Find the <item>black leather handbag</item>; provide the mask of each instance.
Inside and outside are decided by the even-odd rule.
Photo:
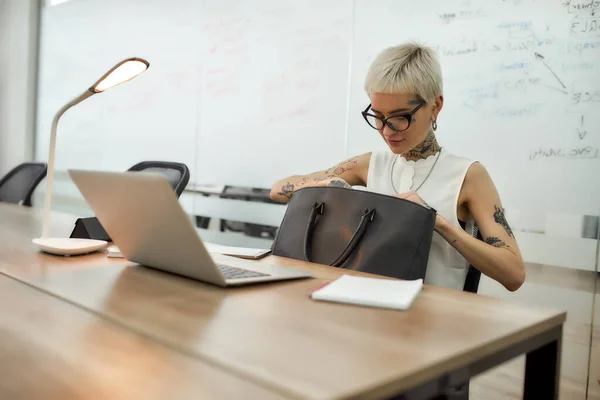
[[[436,217],[436,211],[404,199],[365,191],[333,187],[307,187],[295,192],[290,202],[272,247],[272,254],[281,256],[402,279],[417,279],[425,277]]]

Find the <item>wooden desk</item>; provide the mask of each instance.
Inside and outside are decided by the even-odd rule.
[[[5,276],[0,276],[0,363],[3,367],[0,376],[0,399],[131,399],[135,398],[154,399],[176,398],[181,399],[216,398],[283,398],[278,395],[200,360],[179,354],[171,349],[133,332],[126,330],[83,310]]]
[[[25,230],[10,222],[11,230],[5,228],[4,221],[23,216],[23,211],[12,206],[0,206],[0,239],[8,238],[15,252],[7,256],[6,240],[0,240],[0,270],[40,289],[54,294],[124,328],[149,338],[182,354],[201,359],[280,394],[293,398],[377,398],[412,390],[414,394],[427,398],[520,354],[528,353],[525,394],[528,399],[557,398],[558,376],[564,313],[426,285],[408,313],[310,301],[307,294],[326,280],[334,279],[341,274],[354,272],[274,257],[259,261],[310,270],[316,275],[316,279],[267,284],[226,290],[141,267],[131,266],[97,255],[65,259],[35,253]],[[40,213],[29,212],[28,227],[40,223]]]

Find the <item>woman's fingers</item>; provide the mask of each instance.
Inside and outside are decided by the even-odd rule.
[[[416,197],[414,196],[418,197],[418,196],[415,191],[411,191],[402,193],[396,195],[396,197],[404,199],[410,199]]]

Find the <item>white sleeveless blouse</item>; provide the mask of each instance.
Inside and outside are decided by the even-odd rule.
[[[428,178],[417,192],[423,200],[454,225],[460,227],[457,214],[457,206],[459,194],[467,171],[474,161],[447,153],[443,148],[442,152],[418,161],[409,161],[389,151],[372,153],[369,166],[366,190],[389,195],[396,195],[390,179],[393,179],[395,189],[400,193],[416,189],[424,180],[429,173],[439,154],[439,160]],[[469,263],[438,233],[434,232],[425,279],[425,283],[463,291]],[[469,223],[466,230],[472,229],[472,221],[464,221]]]

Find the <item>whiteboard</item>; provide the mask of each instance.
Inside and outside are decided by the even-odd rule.
[[[600,206],[600,179],[594,173],[600,166],[600,15],[583,0],[433,0],[426,2],[399,0],[331,0],[325,1],[259,0],[250,2],[239,0],[75,0],[42,10],[40,84],[38,103],[37,158],[46,159],[50,124],[55,110],[84,90],[116,62],[131,55],[148,59],[151,68],[137,79],[89,99],[64,115],[58,130],[57,169],[78,168],[124,170],[141,160],[158,159],[184,162],[191,168],[191,183],[266,187],[283,177],[327,168],[345,157],[386,148],[376,132],[367,126],[359,113],[369,103],[362,86],[369,63],[382,48],[412,39],[425,42],[439,50],[444,78],[445,104],[439,118],[438,139],[450,152],[482,161],[491,173],[507,209],[521,215],[552,212],[598,215]]]
[[[351,112],[348,136],[349,154],[363,153],[367,149],[385,150],[386,146],[375,131],[367,126],[359,112],[369,103],[363,88],[363,81],[370,63],[381,49],[408,40],[417,40],[436,48],[439,54],[444,78],[444,106],[439,116],[437,135],[441,144],[453,153],[481,161],[492,175],[506,208],[523,214],[555,212],[597,215],[600,208],[600,178],[595,172],[600,166],[600,14],[596,14],[589,1],[577,0],[565,1],[507,0],[503,1],[445,0],[421,2],[389,0],[356,0],[350,107]]]
[[[104,0],[76,0],[54,7],[46,7],[42,15],[39,99],[37,141],[38,158],[46,158],[51,121],[56,111],[66,102],[85,90],[117,62],[132,56],[142,57],[150,62],[150,69],[132,81],[96,95],[68,111],[61,120],[57,134],[56,169],[78,168],[124,170],[140,161],[154,159],[184,162],[192,169],[196,158],[193,144],[197,136],[197,128],[200,69],[199,49],[187,46],[195,35],[197,6],[194,0],[181,0],[165,14],[165,2],[156,0],[143,1],[143,7],[136,1]],[[186,49],[172,44],[177,42],[186,44]]]
[[[79,167],[123,170],[144,158],[185,162],[191,170],[191,182],[267,187],[284,176],[330,166],[344,157],[352,9],[345,0],[317,1],[263,1],[180,0],[169,2],[153,0],[77,0],[55,7],[45,8],[43,12],[38,123],[38,158],[45,158],[51,121],[54,113],[61,105],[88,87],[111,66],[122,59],[133,56],[145,58],[151,63],[148,71],[133,81],[91,98],[66,114],[61,121],[57,145],[57,169]]]
[[[344,143],[346,132],[347,100],[352,9],[345,0],[271,1],[208,0],[204,3],[202,29],[204,41],[200,136],[197,149],[197,175],[199,180],[212,184],[230,184],[246,186],[270,187],[274,181],[290,175],[313,172],[339,162],[345,155]]]

